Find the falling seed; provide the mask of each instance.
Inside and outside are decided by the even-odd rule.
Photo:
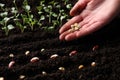
[[[38,57],[34,57],[29,61],[33,63],[39,61],[39,58]]]
[[[46,49],[42,48],[41,51],[42,52]]]
[[[26,51],[25,54],[25,55],[29,55],[30,51]]]
[[[69,56],[72,56],[78,53],[77,52],[75,49],[73,52],[72,50],[69,54]]]
[[[100,46],[96,45],[94,46],[93,46],[92,50],[94,51],[98,49],[99,47]]]
[[[48,74],[44,71],[42,71],[43,76],[44,75],[46,75]]]
[[[11,61],[8,66],[8,68],[12,68],[15,63],[15,61]]]
[[[82,69],[84,66],[85,65],[79,65],[78,69]]]
[[[92,61],[91,66],[95,67],[93,66],[96,66],[96,64],[97,63],[93,62]]]
[[[50,58],[53,59],[59,56],[57,55],[59,54],[53,54],[55,55],[51,55]]]
[[[62,67],[57,68],[61,71],[65,71],[65,69],[66,68]]]
[[[20,79],[24,79],[25,77],[25,75],[20,75],[19,77]]]
[[[0,77],[0,80],[4,80],[4,77]]]
[[[14,56],[14,54],[10,54],[9,57],[13,58]]]

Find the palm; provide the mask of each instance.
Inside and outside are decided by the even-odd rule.
[[[83,36],[90,34],[101,28],[113,19],[118,13],[119,8],[120,4],[119,0],[110,0],[112,1],[108,0],[79,0],[73,8],[70,13],[73,16],[75,16],[65,24],[64,24],[60,30],[60,35],[61,33],[60,38],[62,40],[72,40],[80,37]],[[67,31],[70,29],[70,25],[74,24],[75,23],[79,23],[79,24],[81,27],[79,31],[72,32],[72,33]]]

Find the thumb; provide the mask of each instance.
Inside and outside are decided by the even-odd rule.
[[[88,0],[79,0],[70,11],[70,15],[73,16],[77,15],[81,12],[83,12],[81,11],[85,9],[84,8],[88,5],[86,4],[90,1]]]

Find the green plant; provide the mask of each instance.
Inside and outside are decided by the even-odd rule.
[[[38,11],[38,13],[40,17],[39,17],[39,20],[37,21],[37,23],[41,28],[42,24],[41,24],[41,21],[45,20],[45,15],[43,15],[43,11],[42,10],[45,5],[44,5],[44,1],[42,1],[40,2],[40,6],[38,6],[36,7]],[[42,6],[41,6],[42,5]]]
[[[69,0],[62,0],[64,3],[65,6]]]
[[[4,8],[5,4],[1,3],[0,4],[0,9],[3,10],[4,10]]]
[[[49,23],[51,23],[52,11],[52,6],[50,5],[49,4],[46,8],[46,6],[43,8],[46,13],[48,13],[47,17],[49,18]]]
[[[24,0],[23,4],[23,8],[27,14],[28,15],[24,14],[21,14],[21,16],[23,20],[23,24],[27,24],[26,25],[28,24],[30,27],[32,31],[33,29],[33,28],[37,21],[34,17],[33,14],[30,14],[31,10],[29,9],[31,9],[30,4],[29,6],[27,0]]]
[[[4,30],[6,35],[8,35],[9,31],[15,28],[14,27],[12,24],[7,24],[7,22],[13,17],[7,18],[9,17],[5,17],[5,19],[4,17],[2,21],[0,21],[0,23],[2,26],[2,30]]]
[[[22,23],[18,20],[20,19],[14,19],[16,25],[21,31],[22,34],[26,28],[26,26],[21,24]]]

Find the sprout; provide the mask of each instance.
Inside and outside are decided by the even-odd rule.
[[[1,3],[0,2],[0,6],[1,8],[5,6],[5,4]]]
[[[7,16],[8,14],[8,12],[2,12],[4,13],[0,13],[0,16],[3,17]]]
[[[12,24],[10,24],[1,28],[3,29],[1,30],[4,30],[6,35],[8,35],[9,31],[15,28],[14,27]]]
[[[67,4],[66,7],[67,9],[71,9],[72,5],[73,4]]]
[[[11,19],[7,17],[6,17],[2,20],[6,23]]]
[[[18,12],[15,7],[12,7],[11,9],[12,11],[11,12],[15,14]]]
[[[13,28],[15,27],[11,24],[10,24],[7,26],[9,30],[15,29]]]
[[[28,11],[30,10],[30,6],[28,5],[27,5],[23,8]]]

